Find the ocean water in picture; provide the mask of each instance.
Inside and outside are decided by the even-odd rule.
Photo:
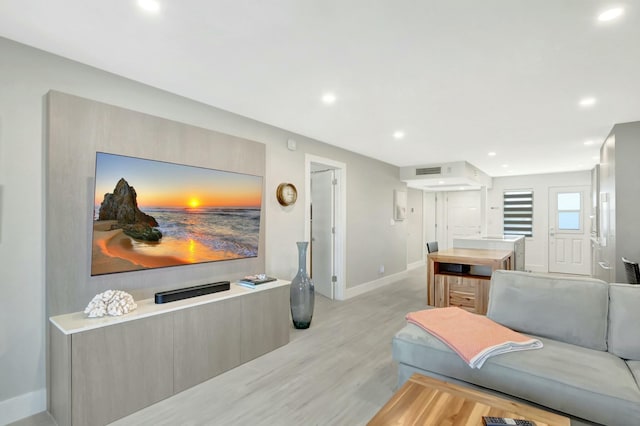
[[[120,230],[109,230],[114,221],[94,221],[94,256],[92,262],[92,271],[93,275],[179,265],[257,257],[259,244],[260,215],[261,211],[257,208],[146,208],[145,213],[153,216],[158,223],[157,229],[163,234],[159,241],[145,241],[129,237]]]
[[[260,217],[260,209],[230,208],[180,208],[176,209],[158,208],[146,208],[145,213],[150,214],[160,223],[158,228],[163,234],[160,245],[174,241],[197,242],[214,251],[224,251],[232,257],[242,258],[247,257],[256,257],[258,253]],[[140,249],[144,249],[144,243]]]

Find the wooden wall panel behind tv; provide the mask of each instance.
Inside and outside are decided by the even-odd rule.
[[[47,305],[47,315],[51,316],[84,309],[94,295],[108,289],[119,289],[131,293],[136,300],[153,297],[154,292],[222,280],[234,280],[250,271],[263,271],[265,266],[264,233],[265,201],[266,193],[263,187],[263,208],[261,220],[259,254],[254,258],[122,273],[91,277],[90,269],[91,225],[92,220],[95,155],[98,151],[189,165],[265,176],[265,144],[201,128],[51,90],[46,97],[46,116],[47,122],[45,138],[46,166],[46,241],[45,246]]]

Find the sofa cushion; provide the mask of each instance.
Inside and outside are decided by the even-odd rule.
[[[493,273],[491,281],[487,317],[514,330],[549,338],[597,350],[607,350],[608,290],[609,284],[597,279],[585,278],[564,278],[543,274],[536,274],[514,271],[497,270]]]
[[[626,363],[633,375],[636,381],[640,388],[640,361],[627,361]]]
[[[407,324],[393,338],[393,358],[397,362],[494,390],[542,405],[574,416],[609,425],[628,424],[629,419],[640,419],[640,391],[629,369],[623,360],[607,352],[598,351],[549,339],[540,338],[544,345],[543,349],[505,354],[489,358],[481,369],[472,369],[454,352],[438,339],[413,324]]]
[[[609,311],[609,321],[608,342],[609,352],[625,359],[636,360],[640,360],[640,285],[622,284],[611,284],[609,291],[610,302]]]

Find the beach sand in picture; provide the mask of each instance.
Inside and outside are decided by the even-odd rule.
[[[122,229],[110,230],[112,224],[117,222],[113,220],[106,220],[102,221],[94,221],[93,231],[91,275],[99,275],[127,271],[182,265],[195,263],[239,258],[236,254],[225,251],[215,251],[194,240],[183,241],[179,240],[170,240],[155,242],[147,242],[137,241],[125,234]]]

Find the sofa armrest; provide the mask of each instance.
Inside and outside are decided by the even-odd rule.
[[[640,285],[611,283],[609,288],[610,302],[608,341],[608,350],[612,353],[624,359],[640,361]]]

